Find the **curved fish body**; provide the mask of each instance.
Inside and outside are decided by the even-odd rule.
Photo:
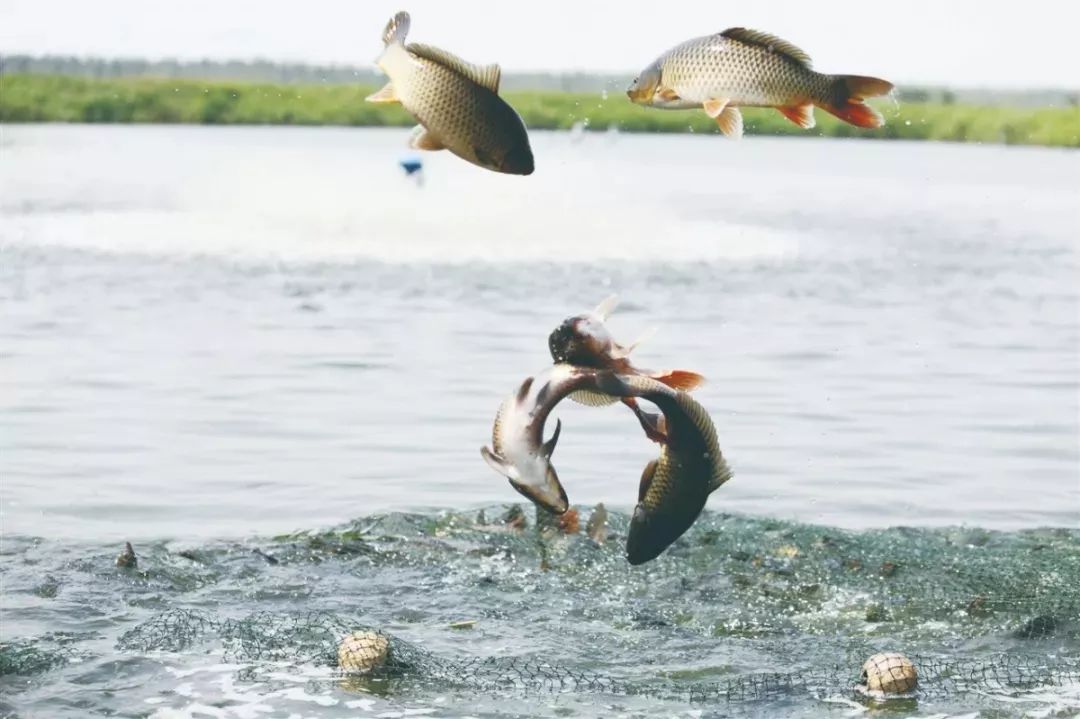
[[[423,150],[445,149],[473,164],[496,172],[528,176],[534,169],[534,160],[525,126],[519,115],[498,95],[501,71],[498,65],[474,65],[442,49],[416,43],[404,44],[410,24],[409,13],[400,12],[390,20],[383,34],[385,48],[377,63],[390,79],[389,83],[366,100],[378,103],[400,103],[419,123],[410,140],[411,148]]]
[[[648,377],[601,375],[598,389],[610,395],[639,397],[655,404],[663,415],[658,423],[662,436],[660,456],[646,465],[640,481],[638,500],[630,524],[626,548],[628,563],[638,565],[656,558],[689,528],[701,513],[709,495],[732,477],[732,473],[719,447],[714,424],[705,409],[687,393],[675,390]]]
[[[796,46],[773,35],[744,28],[730,28],[720,33],[691,39],[669,50],[644,69],[628,88],[627,95],[637,104],[668,109],[702,108],[715,119],[724,135],[740,138],[744,128],[739,106],[774,107],[804,130],[815,127],[813,111],[815,105],[850,124],[865,128],[878,128],[884,124],[883,116],[863,102],[865,98],[885,95],[892,91],[894,85],[878,78],[853,75],[830,75],[813,71],[810,56]]]
[[[601,370],[606,370],[622,375],[640,375],[652,378],[670,387],[687,391],[697,388],[706,381],[702,375],[684,370],[655,371],[634,367],[629,358],[630,353],[653,332],[648,332],[630,345],[624,346],[616,342],[606,325],[606,321],[617,305],[617,295],[607,297],[593,312],[567,318],[550,334],[548,340],[549,350],[554,361]],[[657,440],[656,429],[648,424],[649,415],[642,413],[633,397],[616,397],[592,391],[580,390],[569,395],[574,401],[591,406],[603,406],[620,400],[635,413],[649,437]]]
[[[533,377],[526,378],[515,393],[506,398],[500,407],[494,423],[491,448],[483,447],[480,452],[486,462],[499,473],[506,477],[515,489],[539,506],[555,514],[563,514],[569,507],[567,496],[550,461],[561,431],[561,421],[558,421],[552,437],[545,442],[543,438],[545,424],[550,413],[557,403],[574,391],[596,387],[596,370],[564,364],[558,364]]]

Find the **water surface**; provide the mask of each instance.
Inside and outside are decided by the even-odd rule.
[[[73,673],[33,698],[39,715],[81,684],[118,690],[94,672],[127,673],[136,684],[165,670],[148,660],[115,653],[116,637],[158,611],[196,606],[227,614],[326,607],[399,629],[424,646],[478,655],[523,652],[537,634],[514,620],[515,610],[544,623],[559,594],[525,545],[510,548],[513,599],[483,599],[479,581],[505,560],[396,554],[359,607],[345,579],[375,560],[338,559],[321,569],[256,570],[226,558],[294,530],[317,531],[395,511],[436,522],[515,502],[518,495],[479,458],[498,404],[521,380],[547,366],[546,333],[615,291],[624,299],[610,325],[622,341],[660,328],[634,355],[643,367],[688,367],[709,377],[698,398],[712,413],[736,477],[708,503],[720,533],[731,514],[761,518],[761,530],[831,532],[892,527],[1077,528],[1080,517],[1080,260],[1080,165],[1075,152],[1044,149],[803,139],[632,136],[535,134],[536,175],[505,178],[473,168],[445,153],[426,155],[426,183],[418,188],[397,167],[408,131],[275,128],[4,126],[0,143],[0,501],[4,540],[4,640],[76,632],[108,667]],[[557,618],[574,645],[546,644],[549,660],[620,672],[641,647],[624,633],[636,613],[678,601],[649,577],[710,582],[716,559],[700,527],[689,541],[709,570],[675,555],[633,576],[614,542],[604,549],[605,596],[578,587]],[[642,466],[656,453],[621,407],[593,409],[567,403],[556,410],[565,425],[555,461],[574,504],[632,507]],[[668,664],[684,661],[676,634],[713,647],[693,671],[736,673],[768,669],[757,647],[722,649],[715,616],[691,608],[688,635],[659,632]],[[494,623],[486,642],[444,645],[442,621],[477,612]],[[116,542],[129,539],[148,549],[143,580],[114,579]],[[795,634],[777,612],[763,621],[772,639],[860,636],[855,626]],[[952,627],[946,633],[986,650],[1013,648],[999,635]],[[464,701],[456,713],[515,714],[514,701]],[[728,609],[743,600],[726,585],[706,591]],[[203,570],[175,553],[194,546],[211,553]],[[569,577],[591,576],[589,556],[571,555]],[[150,685],[142,716],[176,685]],[[819,600],[831,608],[851,606],[843,588]],[[589,715],[600,705],[584,700],[561,709]],[[904,633],[888,624],[878,632],[885,646]],[[921,650],[950,643],[928,629]],[[646,701],[622,707],[629,713],[660,711]],[[951,534],[945,529],[925,533],[927,548]],[[1002,544],[1023,546],[1027,535],[1006,533]],[[589,614],[599,600],[612,614]]]

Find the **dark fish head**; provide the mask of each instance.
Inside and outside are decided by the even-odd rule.
[[[549,336],[548,342],[551,355],[555,363],[565,363],[592,368],[607,369],[611,362],[610,355],[612,340],[603,323],[588,315],[581,315],[565,319]]]
[[[651,512],[643,502],[639,502],[634,511],[630,524],[626,546],[627,560],[632,565],[639,565],[655,559],[688,530],[700,514],[705,505],[705,497],[685,498],[668,497],[669,504]]]
[[[495,111],[493,121],[496,127],[494,134],[485,141],[472,146],[473,158],[465,157],[483,168],[501,173],[519,175],[531,175],[535,169],[533,155],[525,126],[518,115],[509,106],[504,104],[501,113]],[[496,97],[497,102],[503,102]]]
[[[516,143],[503,155],[498,171],[509,174],[522,175],[531,175],[535,168],[533,155],[526,135],[522,140]]]

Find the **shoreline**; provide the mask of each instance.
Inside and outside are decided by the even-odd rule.
[[[260,126],[411,127],[416,123],[400,106],[376,105],[363,101],[376,87],[354,85],[295,85],[160,78],[91,79],[71,76],[5,75],[0,76],[0,123],[159,124]],[[934,103],[886,103],[876,105],[886,118],[886,125],[878,130],[865,130],[847,125],[817,109],[818,126],[812,130],[801,130],[770,108],[744,108],[748,136],[832,137],[1080,148],[1080,107],[1013,108]],[[687,134],[719,134],[714,122],[699,110],[665,111],[631,105],[619,92],[607,95],[517,91],[504,94],[531,130],[570,130],[576,126],[589,133],[603,133],[613,127],[622,133]]]

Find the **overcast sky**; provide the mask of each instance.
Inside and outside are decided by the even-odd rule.
[[[474,62],[499,62],[508,72],[523,70],[633,72],[648,64],[657,54],[681,40],[737,25],[770,31],[807,51],[820,71],[879,75],[895,82],[1008,88],[1080,87],[1080,61],[1076,51],[1080,12],[1079,0],[913,0],[897,2],[858,0],[684,0],[597,2],[586,0],[401,0],[389,4],[380,0],[185,0],[0,0],[0,52],[114,57],[246,59],[370,65],[380,49],[379,35],[388,17],[401,8],[413,15],[411,39],[444,47]]]

